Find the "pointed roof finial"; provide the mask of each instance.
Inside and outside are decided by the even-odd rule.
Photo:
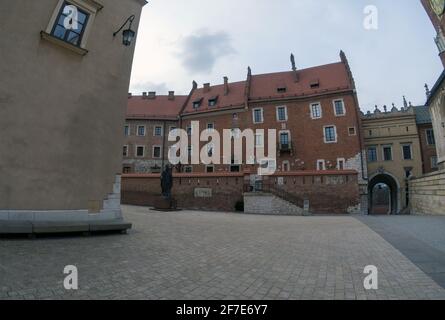
[[[192,85],[194,90],[195,88],[195,91],[198,87],[198,86],[197,82],[193,80]]]
[[[429,98],[431,93],[430,92],[428,85],[429,84],[425,84],[425,90],[427,98]]]
[[[252,75],[252,71],[250,66],[248,66],[248,76],[250,77]]]
[[[290,60],[291,60],[292,70],[295,71],[297,70],[296,66],[295,57],[293,53],[291,53]]]
[[[405,96],[403,96],[403,103],[405,108],[409,107],[408,106],[408,104]]]

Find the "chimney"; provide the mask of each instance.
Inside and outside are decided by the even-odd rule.
[[[156,97],[156,92],[152,92],[154,91],[148,93],[148,99],[155,99]]]
[[[224,95],[226,95],[227,96],[229,92],[229,90],[228,77],[224,77]]]
[[[142,95],[143,95],[143,99],[146,99],[147,97],[147,92],[143,92]]]
[[[205,83],[204,86],[204,92],[210,92],[210,83]]]
[[[168,100],[175,100],[175,92],[173,91],[169,91]]]
[[[295,58],[293,53],[292,52],[290,58],[291,62],[292,70],[294,74],[294,79],[296,83],[299,82],[300,79],[299,76],[296,66]]]
[[[194,81],[192,82],[193,90],[196,90],[198,87],[198,85],[196,81]]]

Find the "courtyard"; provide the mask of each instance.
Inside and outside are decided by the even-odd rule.
[[[377,299],[445,299],[445,291],[440,284],[440,259],[445,249],[440,236],[445,217],[374,217],[332,216],[295,217],[285,216],[265,216],[210,212],[184,211],[169,213],[155,212],[143,207],[123,206],[125,219],[133,223],[133,228],[128,235],[101,235],[90,237],[73,237],[26,239],[0,239],[0,299],[256,299],[343,299],[354,300]],[[65,291],[63,284],[64,277],[63,270],[68,264],[78,267],[79,289],[75,291]],[[365,267],[370,265],[378,267],[378,290],[365,290],[363,284]],[[429,259],[420,259],[423,252]],[[420,227],[411,228],[412,222]]]

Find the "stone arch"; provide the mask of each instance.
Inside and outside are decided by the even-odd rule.
[[[401,204],[400,200],[401,198],[400,185],[396,177],[391,174],[387,172],[380,172],[371,177],[368,184],[369,213],[371,213],[373,209],[373,202],[374,188],[379,184],[384,184],[388,186],[390,190],[390,214],[396,214],[400,212],[401,208]]]

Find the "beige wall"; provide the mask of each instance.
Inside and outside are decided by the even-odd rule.
[[[433,127],[435,133],[436,145],[438,157],[438,165],[440,169],[445,170],[445,83],[443,80],[441,87],[437,91],[435,95],[430,104],[430,109],[432,115]]]
[[[366,149],[373,146],[377,147],[378,161],[374,162],[368,161],[368,174],[370,182],[376,176],[383,173],[395,178],[399,188],[398,192],[397,207],[399,212],[405,208],[406,198],[406,176],[405,167],[412,167],[412,175],[419,178],[422,174],[422,161],[420,144],[414,111],[411,109],[408,111],[366,116],[362,118],[364,136]],[[403,160],[402,144],[412,144],[412,160]],[[383,146],[392,145],[392,156],[394,158],[390,161],[383,161]]]
[[[440,172],[430,173],[421,178],[412,180],[410,186],[411,210],[411,214],[424,214],[445,215],[445,170]]]
[[[40,31],[46,30],[59,0],[16,0],[0,2],[0,39],[0,122],[2,151],[0,155],[0,210],[61,210],[88,209],[90,201],[100,201],[113,191],[114,176],[121,171],[123,132],[128,89],[134,46],[126,47],[122,45],[122,36],[111,36],[131,14],[137,14],[133,29],[137,30],[142,4],[140,0],[98,0],[105,6],[96,16],[90,31],[86,46],[88,53],[84,56],[41,38]]]

